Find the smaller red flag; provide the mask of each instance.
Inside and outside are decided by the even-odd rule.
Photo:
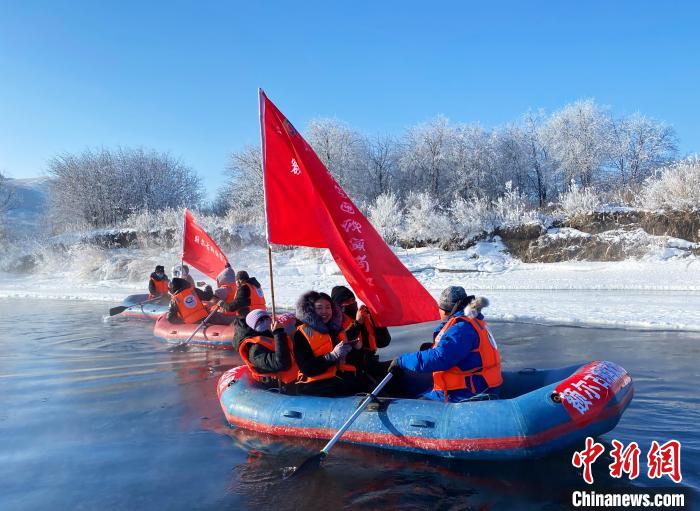
[[[185,208],[184,217],[183,244],[183,250],[182,257],[183,261],[191,265],[214,280],[224,268],[228,261],[223,252],[201,226],[198,225],[190,211]]]

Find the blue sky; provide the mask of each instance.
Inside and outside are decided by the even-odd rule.
[[[270,97],[299,128],[315,117],[335,117],[366,133],[399,133],[406,127],[443,113],[453,121],[478,122],[489,128],[513,120],[531,107],[552,111],[578,98],[591,97],[622,115],[638,111],[675,126],[683,152],[700,151],[700,6],[695,2],[393,2],[387,1],[309,2],[68,2],[0,1],[0,169],[12,178],[42,175],[51,156],[98,146],[142,146],[172,153],[200,172],[211,196],[222,181],[228,153],[258,140],[257,87],[263,87]]]

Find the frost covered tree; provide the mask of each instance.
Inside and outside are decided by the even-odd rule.
[[[583,214],[596,211],[601,204],[600,196],[592,189],[580,187],[573,181],[569,189],[561,195],[559,201],[559,211],[566,217],[571,217],[579,214]]]
[[[226,171],[229,179],[225,186],[219,191],[215,204],[218,213],[227,213],[235,223],[258,225],[264,223],[264,200],[262,158],[259,146],[250,145],[237,152],[232,153]]]
[[[80,154],[64,154],[56,157],[49,162],[48,172],[53,178],[49,191],[51,218],[57,227],[68,225],[77,225],[85,227],[101,227],[114,225],[126,218],[129,214],[143,210],[158,211],[166,208],[195,207],[200,203],[203,194],[200,179],[192,169],[167,154],[141,149],[120,148],[112,150],[104,149],[87,150]]]
[[[615,119],[612,124],[612,138],[611,165],[616,171],[615,183],[624,186],[640,184],[651,175],[654,169],[668,164],[676,157],[678,150],[675,130],[670,126],[636,113],[632,116]]]
[[[546,126],[546,133],[547,145],[561,172],[561,190],[575,180],[584,187],[593,186],[600,179],[604,164],[610,159],[611,151],[611,126],[612,122],[608,110],[598,105],[591,99],[577,101],[554,113],[549,119]]]
[[[520,188],[537,197],[537,204],[541,207],[546,205],[549,198],[556,193],[555,184],[557,169],[557,163],[551,156],[547,142],[547,135],[545,125],[545,114],[541,111],[536,112],[530,111],[522,116],[517,135],[519,139],[527,161],[527,171],[529,186],[523,184]]]
[[[365,168],[366,168],[368,183],[368,200],[374,200],[390,191],[395,185],[395,181],[398,173],[400,153],[400,147],[395,138],[386,135],[365,140],[364,149],[367,161]]]
[[[450,193],[448,178],[450,144],[453,138],[453,131],[449,126],[449,122],[447,118],[440,116],[430,122],[418,125],[408,130],[404,137],[404,149],[400,158],[401,178],[400,187],[405,190],[420,189],[436,197]]]
[[[451,187],[450,192],[455,192],[464,198],[476,195],[490,197],[497,193],[499,186],[499,173],[496,151],[496,139],[493,133],[476,124],[460,124],[453,131],[449,146],[448,163]]]
[[[366,146],[362,136],[357,132],[338,120],[332,119],[315,119],[310,122],[305,133],[304,137],[314,150],[320,159],[339,184],[357,201],[367,199],[366,192],[367,171],[366,166]]]
[[[415,193],[411,191],[406,200],[406,208],[403,237],[407,240],[413,243],[417,242],[421,243],[435,241],[445,241],[450,239],[453,231],[452,224],[447,214],[442,211],[435,197],[426,192]]]
[[[397,196],[394,193],[390,192],[379,195],[373,203],[369,207],[369,219],[377,231],[387,243],[392,243],[397,241],[402,226],[403,216],[403,212]]]
[[[14,189],[5,175],[0,171],[0,219],[4,220],[4,216],[9,209],[13,206],[15,196]]]
[[[650,209],[690,210],[695,211],[700,210],[700,156],[694,156],[671,165],[659,172],[657,176],[648,178],[635,200],[636,204],[640,207]]]
[[[14,188],[9,183],[9,181],[0,170],[0,240],[6,237],[6,218],[7,212],[11,209],[14,204],[15,197]]]

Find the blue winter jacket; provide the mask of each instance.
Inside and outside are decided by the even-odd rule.
[[[482,366],[481,357],[478,352],[471,352],[479,346],[479,337],[477,332],[471,324],[460,320],[446,331],[437,347],[412,353],[401,355],[398,359],[399,366],[407,370],[419,373],[441,371],[457,366],[464,371]],[[455,390],[448,392],[448,400],[452,402],[458,402],[473,396],[470,388]],[[489,387],[483,377],[476,375],[472,378],[477,395]],[[443,392],[430,389],[419,397],[434,400],[444,401]],[[448,318],[436,327],[433,333],[433,340],[449,319]],[[464,316],[464,310],[459,310],[452,316]],[[484,320],[483,315],[479,314],[476,319]]]

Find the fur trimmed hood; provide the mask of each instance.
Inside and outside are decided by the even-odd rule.
[[[342,312],[338,306],[334,304],[329,295],[315,291],[308,291],[301,295],[296,304],[296,318],[309,326],[319,332],[336,334],[342,330],[343,316]],[[314,303],[320,298],[326,298],[332,305],[333,314],[329,325],[324,324],[314,309]]]
[[[471,301],[465,310],[465,315],[471,317],[478,317],[481,313],[482,309],[489,306],[490,302],[486,297],[477,296]]]

